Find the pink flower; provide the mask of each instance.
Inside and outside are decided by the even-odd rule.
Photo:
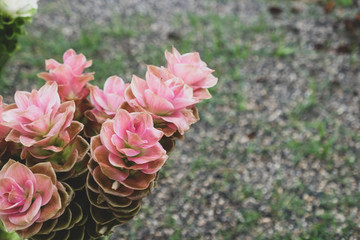
[[[57,82],[58,86],[59,86],[58,90],[60,97],[62,101],[71,100],[77,100],[86,98],[89,94],[89,90],[86,86],[87,82],[94,79],[93,74],[95,73],[83,73],[84,69],[89,67],[92,65],[92,61],[86,61],[86,57],[82,54],[77,54],[73,49],[69,49],[64,53],[63,58],[64,63],[62,64],[53,59],[45,60],[46,70],[49,70],[49,73],[45,72],[37,74],[39,75],[37,76],[49,82]]]
[[[61,208],[61,200],[56,186],[57,182],[55,173],[49,162],[45,163],[41,163],[30,168],[20,163],[10,159],[0,172],[0,217],[7,231],[20,231],[22,237],[28,237],[39,231],[43,222],[54,217]]]
[[[193,88],[194,92],[194,97],[201,99],[207,99],[211,98],[211,96],[207,89],[216,85],[218,79],[211,74],[211,73],[215,71],[207,67],[206,63],[201,60],[198,52],[191,53],[187,53],[182,55],[173,47],[172,54],[167,51],[164,53],[168,63],[168,67],[173,74],[178,77],[182,78],[186,84]]]
[[[125,102],[124,93],[129,84],[125,84],[121,78],[116,76],[112,76],[107,79],[104,86],[104,91],[100,90],[97,86],[90,86],[90,96],[91,102],[94,106],[96,108],[90,111],[95,117],[98,123],[102,123],[108,118],[113,118],[115,115],[118,108]]]
[[[193,89],[186,84],[184,82],[181,78],[176,77],[165,68],[160,68],[153,66],[148,66],[148,70],[146,74],[146,81],[136,76],[133,77],[130,87],[125,91],[125,98],[131,106],[139,111],[145,111],[150,113],[154,119],[155,125],[163,130],[166,136],[171,136],[175,131],[179,131],[182,134],[189,129],[190,125],[198,120],[196,116],[193,114],[193,110],[189,109],[191,107],[199,101],[193,97]]]
[[[3,99],[1,95],[0,98],[0,143],[5,139],[10,130],[10,128],[8,127],[3,125],[2,122],[3,124],[2,114],[5,109],[6,111],[6,107],[7,107],[4,103],[3,105],[2,99]]]
[[[41,151],[60,152],[66,144],[69,143],[71,137],[67,130],[67,129],[72,123],[75,110],[75,105],[73,101],[70,101],[60,104],[60,99],[57,90],[57,83],[46,83],[39,91],[33,90],[31,93],[22,91],[16,91],[15,96],[16,108],[3,112],[2,116],[4,125],[12,129],[6,138],[6,141],[11,141],[16,143],[20,143],[24,146],[21,155],[23,159],[27,151],[39,157],[34,151],[38,152],[40,147]]]
[[[108,119],[102,126],[100,134],[96,137],[92,138],[91,145],[92,154],[94,158],[98,163],[103,174],[109,178],[123,185],[128,188],[136,190],[142,190],[147,188],[151,182],[155,179],[156,173],[163,165],[167,158],[166,152],[159,142],[163,135],[163,133],[153,127],[153,120],[149,114],[142,112],[129,113],[125,110],[119,109],[116,115],[112,120]],[[117,189],[120,185],[115,184],[113,188]]]

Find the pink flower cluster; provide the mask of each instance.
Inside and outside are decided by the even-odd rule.
[[[55,173],[49,162],[41,163],[29,168],[20,163],[10,159],[0,172],[0,218],[5,227],[9,231],[18,231],[22,237],[26,237],[35,233],[42,227],[43,222],[56,216],[61,208],[61,201],[57,187],[57,182]]]
[[[198,53],[180,54],[174,47],[172,53],[166,52],[167,67],[148,66],[145,79],[133,75],[131,83],[125,83],[120,77],[112,76],[106,80],[103,90],[88,83],[93,78],[93,73],[84,73],[85,69],[91,66],[92,61],[87,61],[84,55],[77,54],[72,48],[63,54],[63,64],[51,59],[46,61],[46,72],[37,75],[48,82],[38,90],[30,92],[18,91],[15,95],[15,104],[5,105],[0,97],[0,168],[0,218],[8,231],[16,231],[24,238],[30,237],[39,231],[43,222],[61,215],[65,206],[58,194],[65,188],[58,182],[59,178],[67,179],[74,175],[80,166],[86,166],[88,161],[93,163],[89,168],[91,176],[104,192],[111,195],[124,197],[147,190],[168,158],[167,148],[162,141],[184,134],[198,119],[196,104],[211,97],[208,89],[218,83],[212,72],[200,58]],[[94,130],[89,134],[88,128]]]

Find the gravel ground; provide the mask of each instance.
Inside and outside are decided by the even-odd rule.
[[[155,20],[148,26],[154,33],[151,40],[146,36],[138,38],[127,46],[138,54],[144,54],[144,44],[149,41],[166,42],[174,30],[171,19],[178,17],[186,19],[189,13],[206,16],[210,13],[223,17],[229,15],[236,16],[238,21],[250,25],[256,23],[261,16],[267,24],[266,35],[257,34],[250,47],[251,51],[265,51],[264,55],[250,55],[241,64],[232,59],[226,59],[231,69],[238,68],[239,79],[224,81],[219,73],[219,85],[215,91],[214,100],[200,110],[202,119],[186,135],[185,140],[179,142],[160,178],[157,189],[144,201],[143,209],[135,219],[116,229],[112,239],[225,239],[331,239],[317,236],[313,226],[327,225],[334,239],[360,239],[360,172],[359,155],[360,151],[359,130],[360,78],[359,47],[349,50],[349,46],[357,46],[359,37],[349,36],[343,21],[356,13],[357,9],[337,9],[331,16],[324,14],[323,7],[306,1],[296,1],[280,5],[275,1],[243,0],[239,1],[153,0],[116,1],[112,0],[97,1],[93,0],[53,1],[40,0],[40,8],[59,9],[48,16],[40,10],[33,23],[33,29],[56,28],[62,26],[62,33],[70,39],[78,37],[79,30],[88,24],[88,20],[95,24],[106,25],[115,14],[125,18],[139,14],[148,14]],[[279,42],[266,36],[278,30],[287,32],[281,42],[288,47],[280,48]],[[246,101],[242,110],[237,109],[239,99],[232,98],[241,89]],[[16,89],[27,89],[33,86],[29,83],[17,83]],[[284,50],[276,57],[265,52],[274,50]],[[207,64],[216,69],[220,57]],[[271,15],[268,8],[281,9],[279,14]],[[181,33],[186,36],[187,26],[181,26]],[[221,96],[223,101],[216,100],[216,96]],[[331,215],[331,223],[325,220]],[[295,51],[293,55],[285,51]]]

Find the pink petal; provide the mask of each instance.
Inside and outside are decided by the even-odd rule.
[[[107,108],[105,110],[106,113],[110,115],[115,115],[118,108],[124,103],[125,99],[121,96],[114,94],[109,93],[106,97],[107,99]]]
[[[202,100],[203,99],[210,99],[212,96],[211,95],[207,89],[202,88],[200,89],[199,89],[195,91],[194,92],[194,97]]]
[[[156,174],[145,174],[139,171],[132,175],[126,179],[127,180],[120,182],[124,185],[129,188],[137,190],[143,190],[147,188],[148,188],[149,184],[155,179]]]
[[[164,164],[168,158],[167,154],[160,158],[159,159],[154,161],[148,162],[148,167],[146,169],[142,169],[141,171],[146,174],[153,174],[159,171]]]
[[[92,103],[95,107],[96,109],[100,111],[107,108],[106,98],[103,92],[96,86],[90,88],[90,98]]]
[[[45,66],[46,70],[54,69],[60,65],[60,63],[53,59],[47,59],[49,60],[45,60]]]
[[[146,105],[144,101],[144,91],[149,88],[146,82],[146,81],[134,75],[132,81],[130,85],[131,89],[132,92],[135,97],[140,105],[143,107],[147,106]]]
[[[79,75],[82,73],[87,63],[86,60],[85,56],[82,54],[78,54],[80,55],[75,55],[68,57],[65,61],[64,59],[64,64],[70,65],[72,69],[74,74]]]
[[[183,79],[185,83],[186,83],[190,86],[195,90],[199,88],[209,88],[214,86],[217,82],[217,78],[206,72],[205,72],[198,68],[194,66],[186,64],[178,64],[174,66],[175,75]]]
[[[166,154],[166,152],[162,147],[160,143],[156,143],[155,145],[149,148],[145,149],[143,149],[142,154],[142,155],[138,157],[128,157],[129,160],[133,161],[138,164],[141,164],[159,159],[160,158],[164,155]]]
[[[19,210],[20,213],[25,212],[28,210],[31,205],[33,201],[33,197],[35,192],[35,189],[34,182],[33,182],[29,180],[25,182],[24,190],[25,190],[27,194],[25,203],[24,204]]]
[[[124,148],[125,144],[124,140],[123,140],[118,136],[116,134],[112,135],[111,140],[111,141],[116,148],[117,150],[118,151],[123,148]]]
[[[102,173],[111,179],[116,181],[120,181],[120,182],[127,178],[129,176],[129,172],[127,170],[123,170],[123,171],[117,169],[110,165],[110,164],[108,161],[104,162],[105,161],[100,161],[98,162]],[[95,154],[98,155],[96,152],[96,150],[95,149]]]
[[[115,131],[117,136],[118,136],[122,139],[126,139],[126,130],[128,129],[129,123],[131,120],[130,114],[125,110],[121,109],[119,109],[113,120],[114,122],[114,131]]]
[[[19,143],[20,141],[20,136],[21,136],[19,132],[20,131],[12,130],[11,130],[9,134],[6,136],[5,141]]]
[[[63,55],[63,62],[66,62],[68,58],[69,58],[76,55],[76,52],[72,49],[68,49]]]
[[[43,174],[34,174],[34,175],[36,179],[36,192],[39,193],[42,199],[42,201],[41,205],[43,206],[49,202],[53,193],[53,185],[51,180],[50,177],[47,176]]]
[[[56,215],[61,208],[61,199],[58,192],[56,187],[54,186],[53,185],[52,190],[53,193],[50,200],[47,204],[42,206],[40,215],[37,221],[38,222],[42,222],[47,220],[51,218]]]
[[[182,55],[181,58],[181,62],[184,63],[200,67],[205,67],[206,65],[205,63],[201,61],[200,56],[198,52],[193,52],[195,53],[187,53]]]
[[[54,120],[52,121],[55,122],[55,123],[46,136],[53,136],[61,132],[70,126],[74,116],[75,108],[75,103],[72,101],[67,101],[69,102],[65,102],[60,105],[59,112],[66,111],[62,113],[58,113]]]
[[[147,141],[145,141],[139,137],[139,135],[135,133],[128,131],[126,131],[127,133],[128,144],[132,147],[139,147],[145,143],[147,143]]]
[[[28,181],[35,182],[35,178],[32,172],[24,165],[18,162],[16,162],[9,166],[9,167],[4,175],[4,177],[8,177],[13,179],[21,186],[25,186],[25,183]]]
[[[9,167],[13,165],[16,161],[12,160],[14,159],[9,159],[5,165],[4,165],[0,171],[0,178],[4,178],[6,172],[8,171]]]
[[[172,104],[167,100],[153,93],[151,90],[147,89],[144,93],[145,97],[145,100],[149,109],[149,111],[157,115],[166,115],[170,113],[174,108]]]
[[[50,121],[50,117],[49,114],[47,114],[42,116],[41,116],[28,124],[23,124],[23,127],[30,132],[32,132],[36,134],[37,135],[42,135],[48,132],[49,128]]]
[[[25,146],[26,147],[30,147],[37,143],[37,141],[31,138],[24,136],[20,136],[19,140],[21,144]]]
[[[124,197],[128,196],[133,193],[133,189],[128,188],[123,185],[119,185],[121,186],[116,190],[113,190],[112,187],[113,181],[107,177],[103,174],[100,167],[96,167],[93,172],[93,177],[97,184],[103,189],[105,193],[108,193],[117,196]]]
[[[191,123],[196,122],[196,121],[195,117],[191,118],[188,117],[182,113],[188,111],[188,109],[184,109],[183,112],[176,112],[174,113],[170,116],[162,117],[163,120],[173,123],[177,128],[181,135],[183,135],[185,131],[187,131],[189,128]]]
[[[119,149],[119,152],[123,153],[124,155],[128,157],[128,158],[133,157],[139,154],[140,154],[140,150],[137,150],[129,148],[121,148],[123,149]]]
[[[14,95],[15,102],[18,108],[23,111],[27,109],[29,105],[29,99],[31,94],[29,92],[21,91],[16,91],[15,96]]]
[[[110,153],[108,159],[111,165],[117,168],[125,168],[127,167],[124,162],[123,159],[123,157],[118,156],[114,154]]]
[[[14,224],[19,225],[29,225],[33,223],[39,218],[40,214],[40,209],[42,201],[42,199],[40,195],[36,195],[35,199],[28,211],[20,214],[16,214],[9,216],[9,221]]]
[[[142,138],[148,142],[142,146],[145,148],[147,148],[151,146],[155,143],[159,141],[161,141],[160,140],[164,134],[163,132],[157,129],[151,128],[150,129],[146,129],[144,133]]]
[[[174,106],[174,110],[177,111],[181,110],[185,108],[195,104],[199,102],[193,98],[177,98],[173,100],[172,103]]]
[[[119,78],[121,77],[115,76],[110,76],[106,81],[104,85],[104,92],[108,93],[123,94],[125,89],[126,88],[128,84],[125,84],[123,80],[123,79]]]
[[[70,66],[68,65],[61,65],[59,66],[51,72],[52,79],[50,80],[57,82],[58,86],[59,87],[64,84],[69,84],[73,81],[70,81],[75,77],[73,72]],[[71,86],[74,87],[76,86]]]
[[[60,98],[58,92],[58,86],[56,82],[51,82],[53,83],[47,83],[42,87],[39,89],[38,93],[41,103],[42,104],[38,106],[45,110],[43,111],[46,113],[47,113],[51,111],[57,111],[58,108],[60,104]]]
[[[147,84],[150,90],[154,93],[166,99],[170,99],[174,98],[174,93],[166,86],[164,81],[157,77],[150,71],[149,71],[145,74],[147,74],[147,79],[146,77]]]
[[[153,123],[151,115],[145,112],[133,112],[135,113],[131,113],[132,121],[131,120],[131,125],[129,126],[129,130],[139,135],[139,136],[143,135],[144,132],[146,128],[151,127],[153,127]]]

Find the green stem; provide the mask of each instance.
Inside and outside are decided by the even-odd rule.
[[[0,221],[0,239],[3,240],[19,240],[21,239],[16,232],[7,232]]]
[[[9,59],[10,59],[10,55],[6,52],[2,52],[1,54],[0,52],[0,87],[6,86],[7,85],[5,79],[5,66]]]
[[[104,236],[102,237],[94,239],[92,238],[89,240],[109,240],[110,238],[110,236]]]

